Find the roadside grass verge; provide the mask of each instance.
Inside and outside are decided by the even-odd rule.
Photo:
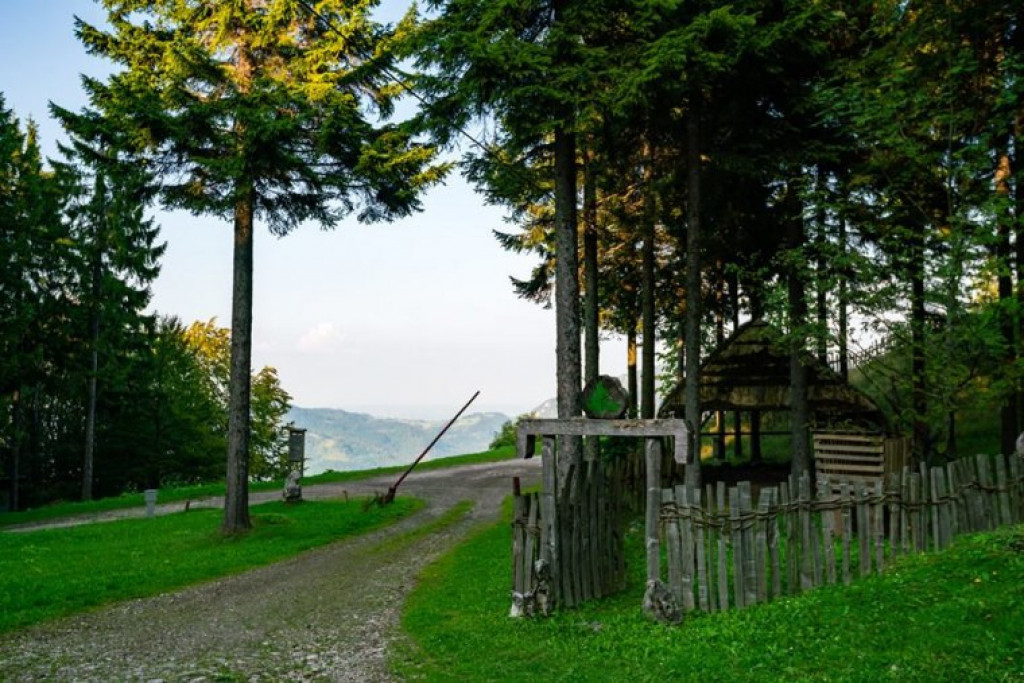
[[[306,501],[299,504],[268,503],[251,507],[253,530],[238,536],[226,536],[219,531],[222,512],[208,509],[149,518],[0,535],[0,633],[117,601],[143,597],[279,561],[302,552],[392,523],[422,507],[422,501],[400,497],[392,505],[363,507],[363,501]]]
[[[62,502],[17,512],[0,512],[0,527],[24,524],[81,515],[94,514],[144,505],[143,493],[139,492],[84,502]],[[417,466],[416,472],[511,459],[515,457],[515,446],[508,446],[492,450],[426,461]],[[224,482],[206,484],[161,488],[158,494],[158,503],[167,503],[221,496],[226,492]],[[408,465],[339,472],[329,471],[301,479],[303,486],[361,480],[404,471]],[[254,482],[250,484],[250,491],[271,491],[283,489],[283,479],[265,482]]]
[[[485,530],[426,569],[406,605],[402,624],[413,641],[392,660],[398,675],[419,680],[663,680],[1024,680],[1024,526],[961,538],[946,552],[908,557],[881,576],[858,580],[850,587],[830,587],[737,612],[689,616],[681,627],[667,627],[646,621],[640,611],[644,582],[643,547],[638,533],[627,536],[629,587],[622,594],[544,619],[510,620],[510,536],[507,522]]]

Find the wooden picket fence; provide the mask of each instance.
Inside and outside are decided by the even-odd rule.
[[[727,489],[723,483],[699,489],[683,487],[660,489],[660,538],[652,539],[666,550],[648,547],[648,578],[663,581],[683,612],[697,609],[707,612],[741,608],[791,594],[881,571],[896,558],[905,554],[945,548],[956,536],[1024,521],[1024,461],[1017,455],[1006,457],[981,455],[934,468],[904,469],[874,483],[840,481],[837,486],[825,476],[819,477],[813,492],[810,476],[757,491],[749,481]]]
[[[621,485],[623,465],[605,465],[595,462],[584,462],[580,468],[570,467],[561,495],[550,497],[555,508],[554,525],[542,513],[542,497],[537,493],[518,495],[513,498],[513,616],[524,616],[548,612],[553,605],[572,607],[583,601],[608,595],[623,589],[625,566],[622,548],[622,526]]]

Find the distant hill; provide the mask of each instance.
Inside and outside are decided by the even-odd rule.
[[[314,474],[330,469],[340,471],[371,468],[409,463],[422,452],[448,420],[415,420],[380,418],[366,414],[330,409],[293,407],[285,419],[306,430],[306,474]],[[433,448],[426,459],[484,451],[509,417],[500,413],[475,413],[462,416]]]

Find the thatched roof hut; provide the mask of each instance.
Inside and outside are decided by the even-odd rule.
[[[763,320],[755,320],[741,326],[702,365],[700,379],[701,412],[721,411],[766,412],[790,410],[790,358],[781,333]],[[881,432],[886,431],[887,424],[884,414],[872,400],[811,354],[802,355],[808,379],[808,402],[812,421],[816,426],[844,427]],[[682,417],[684,412],[684,387],[680,384],[668,395],[659,411],[660,417]]]

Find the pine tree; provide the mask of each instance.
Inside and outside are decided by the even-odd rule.
[[[161,180],[160,195],[166,205],[231,220],[234,246],[230,403],[224,531],[233,533],[250,527],[247,490],[250,429],[253,229],[261,217],[274,234],[285,234],[306,220],[330,227],[353,211],[364,221],[391,220],[417,209],[419,189],[439,179],[440,169],[428,167],[433,151],[412,141],[410,132],[395,124],[374,126],[366,111],[373,106],[384,116],[391,114],[396,87],[388,81],[387,36],[369,18],[370,3],[318,2],[315,16],[298,0],[187,1],[105,0],[110,31],[78,21],[77,33],[90,52],[112,59],[123,68],[106,82],[85,78],[93,109],[76,115],[57,107],[56,112],[83,137],[99,140],[147,161]]]

